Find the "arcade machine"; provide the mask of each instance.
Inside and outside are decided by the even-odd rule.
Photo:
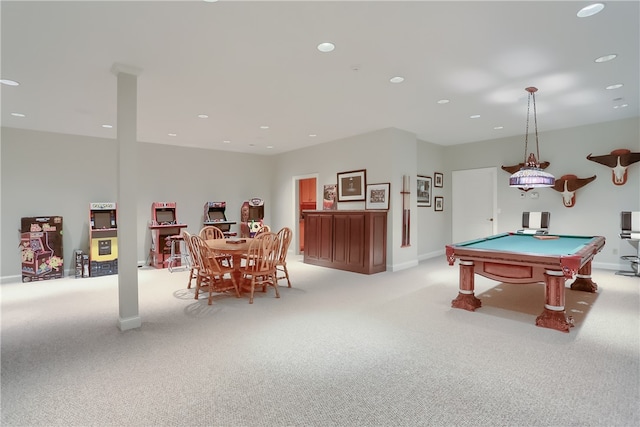
[[[117,221],[117,214],[116,203],[112,202],[90,203],[90,226],[89,230],[90,248],[89,263],[90,273],[90,277],[94,277],[117,274],[118,270]]]
[[[63,219],[59,216],[53,217],[21,217],[21,235],[22,281],[27,282],[62,278],[64,274],[63,261]]]
[[[212,225],[220,229],[224,233],[225,237],[236,236],[236,232],[230,232],[230,226],[237,223],[234,221],[227,221],[225,214],[226,208],[226,202],[206,202],[204,206],[204,226]]]
[[[250,235],[249,222],[253,221],[257,222],[261,222],[264,217],[264,200],[259,198],[252,198],[251,200],[245,201],[241,207],[241,221],[240,225],[241,231],[241,237],[249,237]]]
[[[151,231],[152,239],[150,253],[150,265],[156,268],[163,268],[167,267],[170,259],[180,255],[181,251],[180,245],[173,245],[177,241],[171,237],[181,235],[181,229],[187,227],[187,224],[178,223],[176,216],[176,202],[153,202],[151,209],[151,220],[148,227]],[[180,259],[172,261],[174,266],[181,265],[182,256]]]

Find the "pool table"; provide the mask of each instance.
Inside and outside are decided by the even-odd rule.
[[[473,311],[481,306],[481,300],[474,296],[474,273],[495,280],[508,283],[528,283],[545,281],[545,303],[543,311],[536,319],[536,325],[568,332],[572,324],[565,314],[565,281],[576,276],[576,280],[571,284],[571,289],[596,293],[597,285],[591,279],[591,260],[605,245],[605,237],[598,236],[544,235],[540,236],[512,233],[504,233],[496,235],[446,246],[446,255],[449,265],[453,265],[456,258],[460,259],[459,294],[452,302],[452,307]]]

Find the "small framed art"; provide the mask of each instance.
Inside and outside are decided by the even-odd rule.
[[[432,183],[432,178],[430,177],[418,175],[417,178],[417,205],[420,207],[431,207]]]
[[[342,172],[338,173],[337,176],[338,202],[359,201],[365,201],[366,179],[366,170],[355,170],[357,171]]]
[[[437,211],[443,211],[444,209],[444,198],[440,196],[436,196],[434,200],[435,200],[434,205],[434,210]]]
[[[324,185],[323,194],[323,210],[337,210],[336,195],[336,184],[331,184],[329,185]]]
[[[379,183],[377,184],[368,184],[366,187],[366,202],[365,206],[366,210],[373,209],[389,210],[390,183]]]
[[[434,187],[441,188],[443,187],[443,174],[438,172],[435,172],[434,175]]]

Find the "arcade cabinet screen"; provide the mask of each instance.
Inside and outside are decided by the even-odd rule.
[[[170,224],[175,222],[174,211],[172,210],[157,210],[156,213],[156,221],[160,224]]]
[[[211,221],[225,221],[226,219],[223,212],[222,212],[218,210],[209,210],[208,215],[208,219]]]
[[[94,229],[104,229],[111,228],[111,211],[103,211],[99,212],[95,211],[94,214]]]

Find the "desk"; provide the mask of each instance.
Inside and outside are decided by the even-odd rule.
[[[481,302],[474,294],[474,273],[495,280],[508,283],[528,283],[545,281],[545,303],[543,312],[536,318],[536,325],[568,332],[572,325],[565,315],[565,280],[576,275],[576,279],[570,289],[592,292],[597,291],[597,286],[591,279],[591,260],[604,246],[606,238],[599,236],[569,236],[559,235],[546,240],[539,239],[534,236],[510,233],[504,233],[489,237],[446,246],[446,255],[449,265],[453,265],[456,258],[460,259],[459,295],[452,302],[452,307],[473,311],[481,306]]]
[[[232,242],[238,239],[212,239],[204,240],[207,246],[217,253],[224,254],[228,254],[232,256],[232,260],[234,271],[234,276],[239,286],[241,282],[241,274],[240,269],[242,256],[247,254],[252,238],[243,238],[244,242],[228,243],[230,241]]]

